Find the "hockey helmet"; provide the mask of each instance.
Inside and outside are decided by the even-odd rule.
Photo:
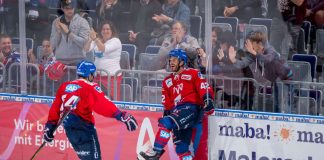
[[[93,62],[83,60],[83,61],[80,62],[77,66],[77,75],[83,77],[87,78],[87,76],[88,78],[90,74],[94,74],[96,71],[96,67]]]
[[[65,71],[66,67],[63,63],[62,63],[59,61],[53,60],[49,62],[45,65],[45,72],[48,77],[52,80],[55,80],[56,81],[60,79],[64,76],[66,69]]]
[[[186,52],[182,49],[174,49],[170,51],[169,54],[170,57],[176,57],[180,60],[178,61],[183,61],[185,66],[187,63],[187,56]]]

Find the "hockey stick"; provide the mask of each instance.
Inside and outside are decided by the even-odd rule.
[[[55,132],[57,128],[61,125],[65,118],[68,116],[72,109],[71,108],[74,108],[78,102],[79,101],[79,97],[73,104],[72,107],[64,112],[62,115],[62,116],[58,123],[54,129],[54,133]],[[41,145],[36,151],[33,155],[30,160],[33,160],[42,148],[44,147],[47,142],[45,140]]]

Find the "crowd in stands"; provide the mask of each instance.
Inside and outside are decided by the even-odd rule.
[[[160,46],[157,53],[159,71],[168,71],[167,65],[168,61],[168,52],[173,49],[180,48],[186,51],[188,55],[188,67],[199,69],[206,74],[208,57],[212,57],[212,74],[229,76],[253,78],[256,70],[260,70],[262,76],[271,82],[290,79],[293,73],[287,67],[286,60],[291,60],[293,55],[298,53],[307,54],[316,54],[316,32],[324,27],[324,0],[246,0],[242,1],[236,0],[212,0],[212,10],[213,22],[212,35],[193,36],[196,31],[191,20],[195,16],[202,18],[201,25],[204,25],[205,11],[204,1],[200,0],[60,0],[31,0],[26,2],[26,36],[34,40],[34,46],[28,52],[28,59],[30,63],[39,63],[42,68],[50,61],[54,59],[68,66],[74,66],[82,60],[87,59],[93,61],[99,69],[103,69],[114,75],[121,67],[121,54],[123,49],[122,44],[134,44],[137,48],[134,58],[137,62],[140,54],[145,52],[148,45]],[[0,0],[0,42],[0,61],[6,65],[10,61],[19,63],[19,54],[11,45],[11,38],[18,36],[18,0]],[[253,29],[245,33],[252,19],[268,20],[269,25],[263,24],[266,32]],[[224,28],[219,25],[218,18],[227,18],[237,17],[237,27],[228,21],[229,29]],[[212,36],[212,53],[205,53],[204,36]],[[309,38],[305,48],[300,49],[300,37],[305,35]],[[237,97],[233,99],[241,99],[248,106],[254,102],[247,101],[253,94],[242,97]],[[102,73],[101,78],[103,77],[106,89],[108,86],[108,76]],[[310,22],[309,33],[304,28],[305,22]],[[117,75],[118,87],[123,75]],[[39,45],[43,47],[40,54],[36,52]],[[112,79],[109,85],[113,88],[114,84]],[[248,87],[249,93],[253,92],[253,88]],[[133,64],[133,69],[137,69],[137,64]],[[250,67],[255,62],[255,68]],[[203,28],[199,31],[204,33]],[[281,70],[280,74],[277,70]]]

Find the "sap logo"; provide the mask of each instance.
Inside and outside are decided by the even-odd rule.
[[[101,88],[98,86],[95,87],[96,91],[98,91],[100,94],[102,92]]]
[[[186,80],[191,80],[192,76],[191,75],[183,74],[182,76],[181,74],[181,79]]]
[[[183,89],[183,83],[182,83],[180,84],[179,84],[175,87],[173,89],[173,93],[177,92],[175,93],[180,94],[180,91],[184,90]]]
[[[165,81],[168,88],[172,86],[172,79],[170,78]]]
[[[160,137],[167,139],[170,137],[170,133],[169,133],[165,131],[161,130],[160,135]]]
[[[154,144],[155,137],[155,133],[153,131],[152,125],[149,118],[145,117],[140,126],[138,138],[136,148],[136,153],[138,154],[142,151],[146,151],[150,148],[152,148],[152,144]],[[167,145],[170,159],[177,159],[178,156],[177,155],[175,152],[173,141],[169,140]],[[146,140],[147,138],[144,137],[148,136],[148,141]]]
[[[79,89],[80,88],[81,88],[79,85],[75,84],[68,84],[65,89],[65,92],[69,92],[67,93],[73,92]]]
[[[298,135],[298,139],[297,140],[298,142],[315,143],[320,144],[324,144],[323,133],[319,132],[314,133],[310,131],[297,131]]]
[[[191,155],[187,155],[187,156],[182,157],[182,160],[192,160],[192,156]]]
[[[238,126],[234,127],[230,125],[219,125],[219,135],[222,136],[227,136],[243,138],[248,138],[265,139],[270,139],[270,125],[268,125],[267,124],[266,129],[260,128],[256,128],[250,127],[248,123],[244,123],[244,126],[246,127]]]

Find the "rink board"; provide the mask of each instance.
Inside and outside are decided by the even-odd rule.
[[[323,159],[324,155],[323,148],[324,141],[323,137],[324,131],[324,117],[314,116],[307,116],[287,114],[281,114],[258,112],[239,111],[231,110],[218,110],[215,116],[209,117],[209,159],[212,160],[280,160],[318,160]]]
[[[23,96],[12,94],[0,94],[0,160],[29,160],[33,154],[42,143],[42,133],[44,125],[47,120],[48,112],[53,99],[52,97]],[[139,129],[134,132],[128,132],[124,124],[113,118],[107,118],[95,114],[96,126],[101,147],[102,159],[105,160],[123,160],[136,159],[137,155],[142,149],[143,145],[148,142],[153,141],[158,128],[157,127],[157,120],[162,116],[162,106],[156,105],[135,103],[115,102],[119,108],[124,109],[135,117],[139,125]],[[45,160],[71,160],[78,159],[65,135],[64,129],[60,126],[55,137],[55,142],[44,147],[37,156],[36,159]],[[166,148],[167,152],[162,159],[176,159],[176,155],[174,151],[174,147],[171,140]]]

